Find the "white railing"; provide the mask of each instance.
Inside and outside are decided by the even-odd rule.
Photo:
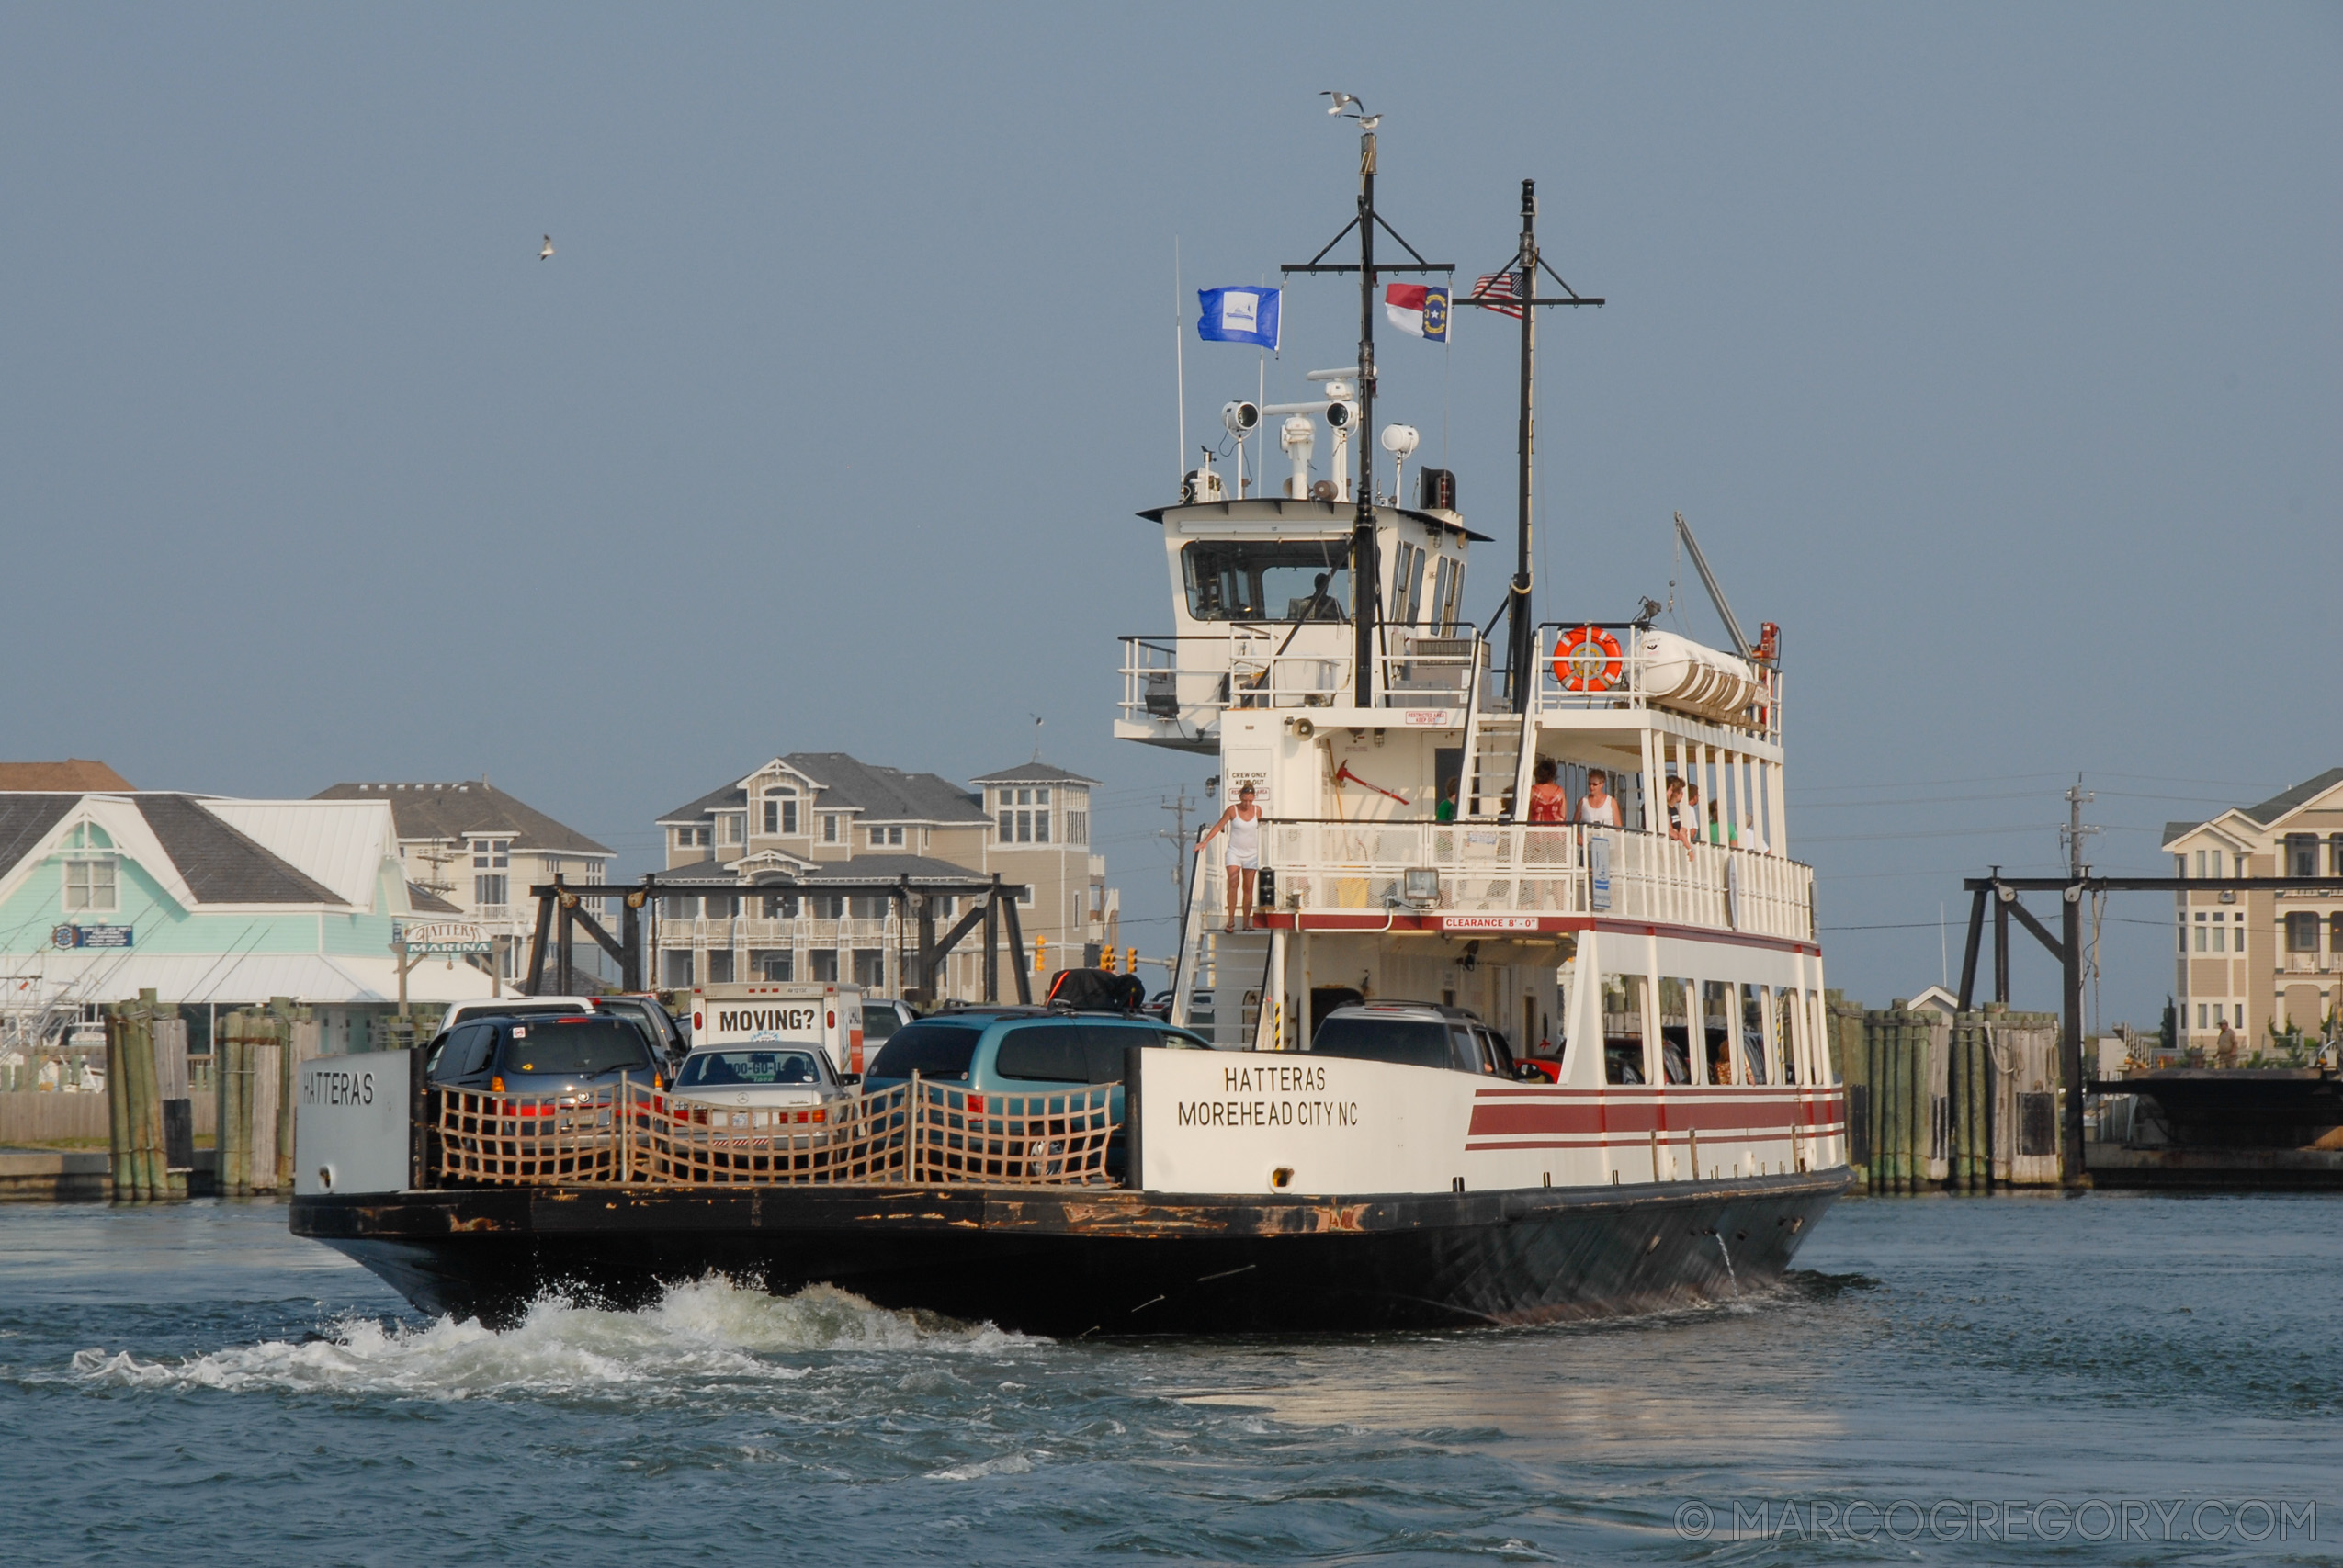
[[[1225,633],[1123,637],[1121,716],[1130,723],[1176,724],[1199,731],[1215,729],[1225,709],[1348,706],[1355,700],[1350,627],[1333,623],[1232,623]],[[1487,645],[1470,626],[1445,636],[1427,635],[1426,628],[1391,626],[1382,632],[1380,702],[1389,707],[1464,708],[1473,667],[1488,659]]]
[[[2325,974],[2333,972],[2338,962],[2337,955],[2333,953],[2290,952],[2285,954],[2285,972],[2292,974]]]
[[[1311,912],[1412,910],[1405,897],[1407,871],[1436,871],[1440,901],[1422,912],[1591,914],[1803,940],[1813,938],[1811,867],[1783,857],[1706,844],[1687,845],[1658,835],[1617,829],[1412,821],[1272,821],[1264,843],[1264,863],[1275,871],[1279,906]]]

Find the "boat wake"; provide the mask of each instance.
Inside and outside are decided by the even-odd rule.
[[[168,1361],[144,1360],[130,1350],[82,1349],[72,1358],[73,1373],[89,1383],[117,1388],[319,1393],[450,1400],[611,1393],[686,1399],[712,1387],[785,1382],[805,1377],[809,1368],[789,1359],[847,1353],[984,1356],[1041,1342],[984,1325],[971,1325],[924,1313],[886,1310],[837,1288],[819,1284],[784,1298],[713,1277],[669,1287],[659,1301],[636,1312],[616,1312],[555,1295],[538,1300],[516,1325],[501,1331],[445,1316],[420,1327],[352,1314],[300,1339],[274,1339]]]

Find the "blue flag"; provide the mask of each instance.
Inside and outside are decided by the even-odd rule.
[[[1273,351],[1280,349],[1280,289],[1262,288],[1224,288],[1199,290],[1201,313],[1197,328],[1202,340],[1250,344]]]

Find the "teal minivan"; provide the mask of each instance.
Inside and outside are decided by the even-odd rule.
[[[869,1064],[863,1080],[866,1091],[883,1091],[907,1080],[916,1071],[923,1081],[941,1082],[976,1093],[1031,1094],[1078,1089],[1092,1085],[1115,1085],[1111,1114],[1119,1122],[1123,1117],[1124,1053],[1129,1046],[1211,1049],[1202,1037],[1146,1017],[1061,1013],[1023,1007],[957,1010],[924,1017],[897,1031]]]

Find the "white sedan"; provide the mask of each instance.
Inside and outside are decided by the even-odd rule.
[[[812,1143],[825,1142],[835,1105],[851,1093],[832,1067],[825,1053],[816,1048],[750,1043],[703,1047],[687,1055],[669,1092],[678,1119],[760,1141],[776,1134],[810,1137]]]

